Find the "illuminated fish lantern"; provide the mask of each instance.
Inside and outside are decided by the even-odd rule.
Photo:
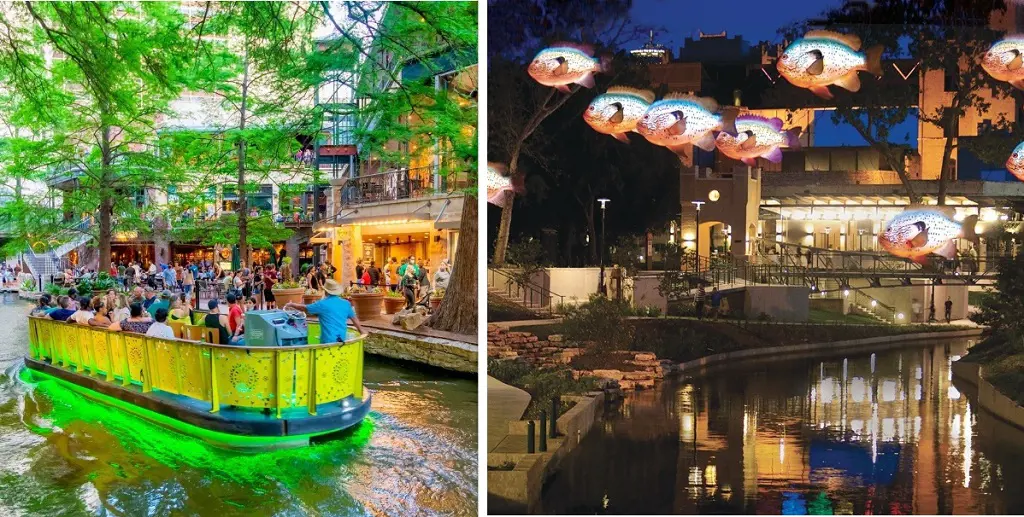
[[[487,196],[487,202],[503,208],[507,198],[506,192],[514,192],[511,179],[508,174],[507,167],[501,163],[488,162],[486,182]]]
[[[780,74],[795,86],[808,89],[820,97],[827,99],[833,98],[828,86],[835,85],[853,92],[859,91],[860,87],[859,71],[867,71],[877,76],[882,76],[881,63],[882,46],[874,46],[860,53],[861,39],[855,35],[843,34],[825,30],[815,30],[808,33],[788,46],[776,64]]]
[[[601,73],[607,71],[610,66],[610,57],[595,58],[592,46],[574,43],[558,43],[540,51],[528,66],[528,74],[540,84],[553,87],[564,92],[571,92],[569,84],[578,84],[588,88],[593,88],[595,84],[593,77],[595,73]]]
[[[896,256],[911,259],[919,263],[925,263],[927,255],[933,253],[948,259],[955,258],[957,249],[954,239],[961,238],[972,240],[977,248],[978,238],[975,233],[976,215],[967,216],[962,224],[953,219],[954,209],[950,207],[908,207],[908,209],[891,219],[878,237],[879,244],[887,251]]]
[[[637,123],[655,99],[654,93],[650,91],[617,86],[609,88],[606,93],[598,96],[592,101],[583,115],[584,121],[599,133],[610,135],[625,143],[630,143],[626,133],[636,130]]]
[[[1006,168],[1019,180],[1024,181],[1024,141],[1023,143],[1018,144],[1010,156],[1006,163]]]
[[[798,138],[801,131],[800,127],[783,130],[783,121],[778,118],[767,118],[759,115],[745,114],[737,117],[735,123],[737,134],[734,136],[724,132],[719,133],[715,141],[717,148],[725,155],[751,166],[755,165],[757,157],[764,158],[773,163],[779,163],[782,159],[781,147],[796,148],[800,147]]]
[[[982,67],[995,79],[1007,82],[1019,89],[1024,89],[1024,39],[1024,35],[1012,35],[997,42],[986,52],[982,59]]]
[[[707,151],[713,150],[715,146],[714,130],[736,134],[735,119],[738,111],[732,109],[724,110],[720,115],[717,104],[712,98],[700,98],[685,94],[671,93],[663,99],[652,104],[636,125],[636,131],[653,144],[666,147],[681,156],[685,156],[685,145],[692,144]]]

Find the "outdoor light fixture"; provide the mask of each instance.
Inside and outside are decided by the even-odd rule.
[[[848,297],[850,293],[849,289],[843,291],[843,293],[844,297]]]
[[[904,313],[898,313],[897,316],[897,318],[901,320],[904,319],[905,316]]]
[[[718,201],[720,198],[720,192],[717,190],[712,190],[708,193],[708,197],[709,201],[714,202]]]
[[[699,254],[700,250],[699,246],[700,226],[700,214],[701,206],[707,202],[697,200],[690,202],[695,205],[696,211],[696,226],[695,249],[695,254],[694,258],[695,262],[695,271],[699,272],[700,268],[700,258]]]
[[[596,200],[600,203],[602,215],[601,221],[602,225],[601,234],[601,246],[599,251],[600,255],[600,266],[599,291],[603,296],[607,296],[605,281],[604,259],[606,243],[605,234],[605,222],[606,206],[611,200],[607,198],[600,198]]]
[[[876,300],[872,300],[871,303],[871,307],[873,307],[873,308],[877,306],[877,302]]]

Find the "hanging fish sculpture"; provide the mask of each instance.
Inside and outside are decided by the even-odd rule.
[[[602,73],[608,70],[610,66],[610,57],[595,58],[592,46],[575,43],[558,43],[540,51],[528,66],[528,74],[539,83],[545,86],[550,86],[564,92],[570,92],[570,84],[578,84],[592,89],[595,85],[594,73]]]
[[[1024,141],[1023,143],[1018,144],[1010,156],[1006,163],[1006,168],[1019,180],[1024,181]]]
[[[701,98],[686,94],[673,93],[652,104],[636,125],[636,131],[653,144],[666,147],[684,158],[686,145],[692,144],[708,152],[715,148],[714,130],[736,134],[735,119],[738,111],[731,108],[718,113],[719,107],[712,98]]]
[[[882,76],[881,63],[882,46],[874,46],[860,53],[861,39],[855,35],[843,34],[825,30],[813,30],[788,46],[776,64],[780,74],[795,86],[808,89],[820,97],[828,100],[834,97],[827,86],[835,85],[853,92],[859,91],[860,87],[859,71],[867,71],[877,76]]]
[[[919,263],[925,264],[927,255],[933,253],[948,259],[955,258],[957,249],[954,239],[961,238],[970,240],[978,247],[978,238],[975,231],[978,216],[974,215],[966,217],[962,224],[953,219],[954,211],[953,207],[915,206],[907,209],[890,220],[878,237],[880,245],[887,251],[896,256],[910,259]]]
[[[783,121],[778,118],[767,118],[759,115],[745,114],[737,117],[735,123],[737,134],[734,136],[724,132],[719,133],[715,141],[717,148],[725,155],[751,166],[756,165],[756,158],[764,158],[773,163],[779,163],[782,159],[781,147],[794,148],[799,148],[800,144],[798,138],[801,131],[800,127],[783,130]]]
[[[626,133],[636,130],[637,123],[655,99],[654,93],[648,90],[642,90],[625,87],[616,86],[608,89],[606,93],[598,96],[592,101],[583,115],[584,121],[599,133],[610,135],[625,143],[630,143]]]
[[[995,43],[985,54],[982,59],[982,67],[995,79],[1007,82],[1019,89],[1024,89],[1024,39],[1024,35],[1011,35]]]
[[[507,199],[506,192],[514,192],[511,179],[508,174],[507,167],[503,164],[488,161],[486,182],[487,200],[490,203],[503,208]]]

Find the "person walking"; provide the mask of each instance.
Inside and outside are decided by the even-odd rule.
[[[951,297],[947,297],[947,299],[944,304],[945,310],[945,317],[947,324],[951,323],[951,315],[953,304]]]
[[[362,283],[363,274],[364,272],[364,268],[362,264],[362,259],[357,259],[355,270],[355,277],[358,283]]]
[[[379,286],[383,284],[381,277],[381,273],[380,269],[376,266],[376,262],[373,260],[371,260],[370,265],[368,269],[370,280],[370,285],[375,286]]]
[[[276,309],[276,300],[272,289],[274,285],[278,283],[278,277],[273,264],[270,264],[266,266],[263,276],[263,294],[266,306],[266,309]]]
[[[695,297],[695,305],[696,315],[699,320],[703,319],[704,306],[706,294],[705,289],[703,283],[699,283]]]
[[[388,284],[392,291],[397,291],[399,286],[400,280],[397,272],[399,265],[396,257],[391,257],[390,261],[386,267],[386,276],[388,280]]]
[[[717,320],[719,316],[720,306],[721,308],[722,295],[717,286],[713,288],[711,295],[711,315],[712,319]]]

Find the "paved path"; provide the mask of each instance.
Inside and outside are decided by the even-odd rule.
[[[496,448],[508,432],[507,422],[519,420],[524,413],[531,399],[530,395],[521,389],[506,384],[488,375],[487,382],[488,395],[487,400],[487,417],[488,437],[487,441],[488,453]]]

